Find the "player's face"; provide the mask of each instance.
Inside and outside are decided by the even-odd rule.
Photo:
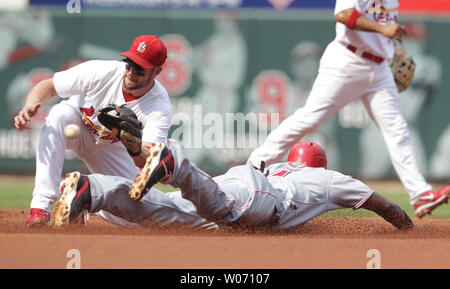
[[[125,89],[130,90],[136,90],[144,88],[150,85],[153,85],[153,81],[157,74],[158,67],[151,69],[145,69],[141,67],[129,59],[125,59],[126,64],[126,68],[124,74],[123,81],[123,85]]]

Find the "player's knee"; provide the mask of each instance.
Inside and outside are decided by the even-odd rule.
[[[50,110],[46,119],[46,124],[53,123],[61,123],[65,124],[79,122],[79,116],[76,111],[75,108],[67,104],[65,104],[59,103],[61,104],[57,104]]]

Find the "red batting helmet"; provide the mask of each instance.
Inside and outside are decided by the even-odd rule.
[[[290,151],[288,158],[288,162],[297,162],[302,163],[310,167],[320,167],[327,168],[327,159],[325,150],[318,144],[313,142],[299,142],[295,145],[294,145]]]

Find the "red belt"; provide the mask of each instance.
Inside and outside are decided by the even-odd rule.
[[[384,61],[384,58],[377,56],[367,52],[363,52],[361,55],[361,57],[365,58],[374,62],[378,64]],[[354,53],[356,53],[357,49],[355,46],[351,45],[347,45],[347,49],[348,49]]]

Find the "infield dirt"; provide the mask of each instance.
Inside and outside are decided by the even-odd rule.
[[[29,229],[24,226],[27,211],[15,210],[2,210],[0,214],[0,268],[65,268],[70,259],[67,254],[72,248],[80,251],[80,268],[162,268],[185,269],[205,268],[222,269],[337,268],[347,268],[364,269],[370,260],[369,250],[376,249],[380,254],[380,268],[450,268],[450,221],[435,219],[413,219],[418,226],[410,232],[400,232],[380,218],[319,217],[297,228],[283,232],[239,230],[228,227],[215,231],[208,231],[183,227],[162,228],[152,225],[136,228],[123,228],[108,223],[97,216],[92,216],[88,225],[72,225],[62,228],[42,227]]]

